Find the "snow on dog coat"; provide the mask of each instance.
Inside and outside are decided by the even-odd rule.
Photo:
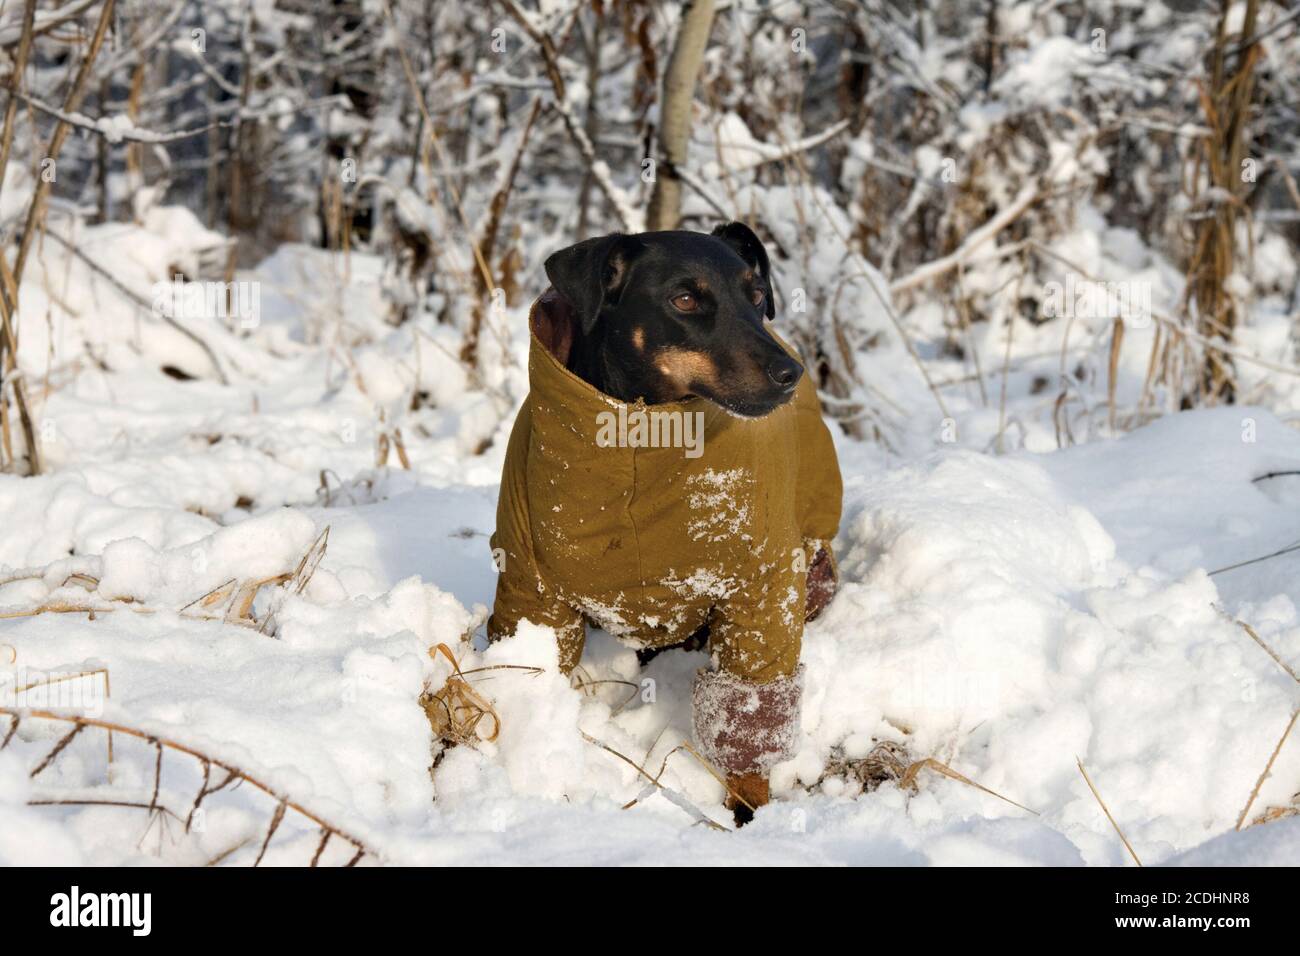
[[[521,620],[554,627],[565,672],[580,662],[588,619],[621,639],[652,648],[679,643],[708,623],[712,655],[729,681],[703,702],[696,691],[697,729],[703,711],[731,709],[718,702],[735,694],[737,677],[744,686],[791,682],[796,673],[805,618],[805,584],[814,563],[833,575],[830,541],[837,531],[841,508],[841,478],[831,437],[822,419],[811,375],[804,375],[792,400],[760,419],[740,419],[704,398],[652,405],[623,403],[606,395],[568,370],[552,350],[567,356],[565,301],[550,291],[531,308],[530,391],[515,422],[506,454],[492,546],[500,572],[488,637],[511,635]],[[784,692],[772,687],[770,694],[797,702],[797,688]]]

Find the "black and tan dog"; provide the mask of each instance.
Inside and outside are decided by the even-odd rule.
[[[706,398],[739,415],[759,418],[790,399],[804,370],[765,328],[764,320],[775,317],[768,256],[749,227],[732,222],[711,235],[681,231],[593,238],[552,255],[545,267],[554,287],[572,304],[579,318],[567,363],[570,370],[603,393],[629,403],[641,398],[652,404],[679,401],[691,395]]]
[[[750,228],[732,222],[707,235],[682,231],[604,236],[556,252],[545,265],[553,286],[531,310],[530,393],[515,424],[506,457],[493,547],[502,571],[488,633],[493,640],[513,633],[523,619],[556,629],[562,666],[567,672],[579,663],[588,620],[641,648],[664,648],[706,631],[716,668],[698,673],[693,689],[694,731],[701,749],[728,777],[728,803],[742,821],[767,799],[771,765],[790,755],[797,740],[801,677],[799,654],[804,624],[827,604],[836,586],[831,544],[841,515],[841,482],[835,453],[810,376],[767,326],[775,314],[768,255]]]

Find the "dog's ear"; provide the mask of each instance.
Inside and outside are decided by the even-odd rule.
[[[627,275],[628,267],[640,245],[634,237],[616,233],[606,236],[585,240],[552,254],[545,262],[545,271],[553,287],[572,305],[584,334],[590,333],[604,304],[617,299]]]
[[[754,232],[746,224],[734,221],[717,226],[710,235],[720,239],[733,249],[750,267],[756,269],[763,278],[769,289],[765,307],[765,314],[768,319],[775,319],[775,308],[774,297],[771,293],[774,287],[772,280],[769,258],[762,243]]]

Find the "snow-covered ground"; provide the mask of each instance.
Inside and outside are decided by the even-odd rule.
[[[1289,819],[1232,832],[1300,699],[1292,671],[1300,667],[1300,553],[1209,576],[1211,571],[1300,542],[1300,477],[1252,478],[1300,467],[1300,433],[1260,407],[1174,414],[1124,435],[1048,452],[985,453],[985,409],[954,412],[971,441],[933,442],[900,458],[837,434],[847,497],[838,550],[843,590],[805,636],[806,692],[801,752],[774,772],[775,802],[733,834],[718,782],[688,751],[690,678],[705,655],[667,652],[641,670],[633,651],[598,633],[588,643],[582,691],[557,673],[553,636],[539,628],[486,648],[481,625],[496,582],[488,545],[505,436],[524,389],[522,307],[494,317],[485,348],[499,349],[483,382],[470,381],[454,358],[460,337],[442,326],[385,324],[378,261],[289,247],[240,279],[259,283],[261,322],[248,331],[188,318],[214,344],[227,386],[198,347],[51,243],[22,288],[24,363],[36,381],[47,475],[0,478],[0,648],[5,693],[42,675],[108,668],[112,694],[95,713],[235,765],[394,863],[1130,864],[1128,854],[1078,769],[1080,760],[1143,863],[1300,863],[1300,821]],[[0,756],[0,863],[250,863],[258,854],[277,803],[247,784],[209,797],[197,827],[132,807],[28,805],[53,798],[151,803],[157,752],[148,742],[115,734],[111,769],[101,731],[82,732],[34,779],[28,775],[68,728],[28,719]],[[81,248],[142,296],[213,238],[175,209],[142,226],[97,227],[80,236]],[[450,674],[437,645],[448,645],[471,678],[499,715],[499,737],[444,751],[431,777],[433,738],[418,695]],[[889,781],[869,793],[841,769],[883,741],[898,742],[913,761],[932,757],[995,795],[924,767],[908,789]],[[326,553],[314,574],[262,589],[250,613],[268,632],[199,613],[209,592],[294,571],[327,527]],[[1247,816],[1290,805],[1300,786],[1300,738],[1283,745]],[[167,751],[157,801],[183,817],[204,777],[201,762]],[[316,825],[289,811],[267,849],[265,863],[308,863],[320,840]],[[347,862],[353,849],[334,839],[321,861]],[[60,604],[101,608],[97,613],[23,613]],[[388,433],[386,465],[376,465],[380,433]],[[394,428],[411,467],[401,467]]]

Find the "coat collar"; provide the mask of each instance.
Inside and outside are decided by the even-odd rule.
[[[624,414],[639,410],[684,414],[703,413],[706,427],[711,431],[725,424],[739,422],[715,404],[701,398],[649,405],[640,399],[633,403],[627,403],[603,393],[568,369],[559,356],[566,357],[573,341],[572,318],[568,304],[552,289],[543,294],[531,307],[529,317],[530,332],[529,375],[532,400],[541,405],[579,439],[594,441],[605,414]]]

